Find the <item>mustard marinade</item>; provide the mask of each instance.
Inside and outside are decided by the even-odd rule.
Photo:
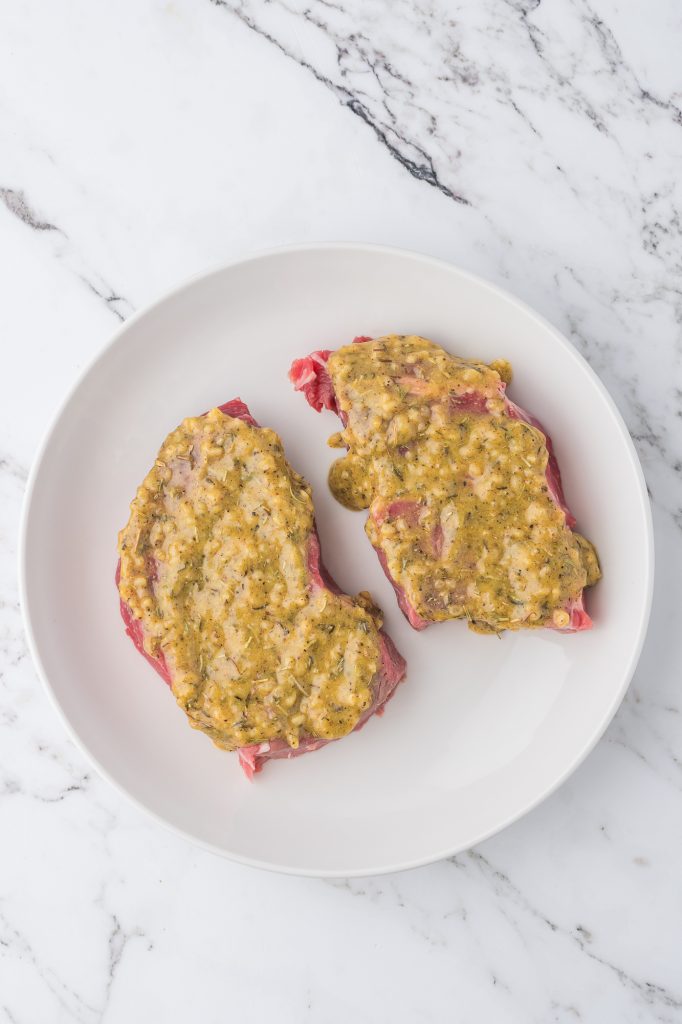
[[[379,613],[362,594],[356,600],[311,586],[307,562],[308,543],[314,524],[310,486],[288,465],[279,436],[269,429],[257,428],[214,409],[203,417],[187,419],[169,435],[131,505],[130,520],[119,536],[120,596],[143,626],[145,651],[156,658],[161,651],[170,670],[174,695],[193,726],[204,731],[224,750],[280,738],[296,749],[302,735],[332,740],[349,733],[372,703],[372,683],[380,662]]]
[[[569,624],[568,605],[601,576],[594,547],[566,525],[564,513],[551,498],[545,474],[548,457],[545,436],[533,426],[505,415],[500,382],[511,380],[511,367],[503,360],[490,365],[456,358],[421,336],[390,336],[344,347],[332,353],[327,364],[345,429],[329,438],[331,447],[348,447],[348,453],[332,465],[329,484],[336,498],[349,508],[370,508],[366,531],[372,544],[383,551],[390,574],[419,615],[428,622],[464,617],[477,632],[491,632],[551,624],[562,628]]]

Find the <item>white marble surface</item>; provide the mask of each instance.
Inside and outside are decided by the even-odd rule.
[[[682,12],[675,0],[638,4],[617,0],[179,0],[75,0],[65,5],[26,0],[4,8],[0,38],[0,338],[0,1023],[255,1021],[272,1012],[280,1022],[597,1022],[682,1021],[682,631],[679,626],[682,510],[682,66],[678,57]],[[376,880],[329,883],[260,874],[198,851],[143,818],[95,775],[65,736],[40,688],[22,634],[16,584],[16,533],[27,470],[41,435],[68,385],[123,318],[184,277],[211,264],[272,244],[319,239],[373,240],[411,247],[448,258],[516,291],[565,331],[609,386],[635,437],[653,498],[659,572],[650,634],[635,680],[607,735],[572,779],[536,812],[477,849],[426,869]]]

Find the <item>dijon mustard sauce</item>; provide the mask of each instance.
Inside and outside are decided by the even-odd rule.
[[[280,738],[296,749],[302,735],[332,740],[350,732],[371,704],[373,680],[379,665],[379,613],[365,594],[354,600],[312,584],[306,558],[314,521],[310,487],[287,463],[279,436],[269,429],[257,428],[214,409],[203,417],[187,419],[169,435],[131,505],[130,520],[119,536],[120,596],[143,626],[145,651],[155,658],[162,652],[171,674],[173,693],[194,727],[203,730],[224,750]]]
[[[373,545],[383,551],[390,574],[422,619],[434,621],[465,617],[474,631],[491,632],[541,625],[567,626],[570,618],[567,606],[601,576],[593,545],[567,527],[564,513],[552,499],[545,475],[549,456],[544,435],[533,426],[505,415],[502,383],[511,380],[511,366],[503,360],[490,365],[456,358],[422,337],[393,335],[344,347],[331,354],[327,365],[345,429],[329,438],[331,447],[347,447],[348,453],[332,465],[329,480],[333,494],[346,507],[371,509],[365,529]]]

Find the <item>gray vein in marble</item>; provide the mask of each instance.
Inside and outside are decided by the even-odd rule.
[[[518,13],[531,45],[537,56],[543,64],[550,77],[559,88],[560,96],[568,93],[571,98],[571,104],[585,114],[596,130],[605,135],[609,134],[608,128],[595,108],[584,95],[574,84],[569,77],[559,72],[555,67],[547,54],[547,47],[548,41],[543,31],[530,20],[530,16],[540,5],[540,0],[530,0],[530,2],[518,2],[518,0],[508,0],[509,6]]]
[[[437,172],[432,158],[426,150],[414,140],[409,139],[399,130],[396,117],[392,117],[389,123],[378,119],[360,94],[332,80],[310,62],[296,55],[285,44],[263,28],[244,9],[240,3],[236,5],[230,0],[209,0],[214,6],[227,9],[251,30],[273,45],[284,55],[312,74],[316,80],[327,87],[345,107],[362,120],[373,132],[378,140],[394,158],[414,177],[436,188],[447,197],[462,205],[469,206],[472,202],[457,190],[446,185]],[[383,55],[377,54],[374,60],[364,55],[367,67],[380,82],[378,67],[382,68],[386,74],[400,82],[409,84],[386,61]],[[310,10],[306,9],[300,13],[304,20],[324,32],[328,29],[323,23],[314,18]],[[349,50],[336,42],[338,63],[348,54]],[[323,6],[332,7],[336,6],[324,2]],[[385,113],[391,114],[384,103]],[[282,5],[290,14],[294,12]]]
[[[572,930],[556,923],[536,908],[506,874],[497,868],[482,854],[475,849],[451,858],[447,861],[460,870],[467,870],[469,864],[473,864],[495,887],[497,895],[509,901],[540,922],[552,932],[570,940],[581,952],[616,976],[622,985],[637,993],[648,1004],[682,1011],[682,996],[672,992],[668,988],[650,981],[643,981],[634,977],[616,964],[589,947],[594,945],[592,933],[581,922]]]
[[[5,948],[7,956],[12,955],[31,964],[39,978],[64,1010],[79,1024],[93,1024],[99,1018],[96,1008],[87,1003],[76,991],[66,984],[49,968],[42,965],[33,948],[24,935],[11,924],[4,912],[0,909],[0,942]]]
[[[6,646],[3,651],[4,656],[3,661],[4,663],[0,669],[0,682],[4,680],[8,674],[8,670],[16,669],[20,664],[28,658],[28,650],[24,641],[23,630],[18,630],[14,633],[7,632],[3,637],[3,642]],[[6,641],[11,641],[13,645],[14,651],[9,645]],[[20,610],[17,608],[17,615]]]
[[[514,934],[514,941],[524,948],[526,957],[532,962],[536,940],[523,920],[533,919],[561,943],[568,942],[575,951],[613,978],[616,983],[656,1014],[657,1022],[671,1022],[679,1020],[682,1009],[682,997],[670,987],[636,977],[604,954],[591,926],[581,917],[573,927],[559,922],[536,906],[505,872],[496,867],[484,854],[474,850],[449,859],[449,863],[470,877],[473,871],[479,874],[488,889],[497,914],[503,918]],[[415,876],[409,875],[396,878],[352,880],[327,880],[324,884],[347,891],[352,896],[377,904],[385,903],[399,908],[408,915],[408,926],[413,934],[433,948],[450,949],[452,940],[450,932],[441,933],[439,921],[444,925],[453,917],[469,928],[466,906],[461,904],[437,916],[430,907],[422,907],[413,896],[402,895],[402,886]],[[555,1000],[550,1003],[551,1008],[573,1017],[581,1017],[580,1010],[575,1005],[559,1003]],[[506,991],[509,987],[495,965],[491,965],[491,983]],[[476,943],[476,933],[473,928],[468,934],[470,942]],[[441,890],[452,897],[452,890],[441,884]],[[604,825],[600,831],[608,838]],[[644,858],[635,858],[636,863]]]
[[[104,1003],[105,1011],[108,1004],[113,986],[116,979],[117,972],[128,945],[131,940],[138,938],[146,938],[145,933],[137,927],[129,931],[124,930],[116,914],[110,912],[111,926],[108,938],[108,957],[107,980]]]
[[[606,67],[614,78],[619,79],[624,86],[645,104],[650,104],[670,114],[674,122],[682,127],[682,112],[673,100],[662,100],[643,87],[633,69],[627,62],[613,32],[597,14],[586,0],[574,0],[575,8],[584,24],[589,30],[598,47]],[[507,0],[508,5],[519,14],[533,49],[561,91],[569,94],[587,116],[597,131],[607,135],[611,134],[607,125],[594,107],[577,87],[572,77],[559,73],[548,57],[546,50],[548,41],[541,29],[530,20],[530,16],[540,7],[540,0]],[[580,56],[576,50],[576,58]]]
[[[555,1015],[558,1013],[564,1013],[576,1019],[582,1019],[582,1016],[579,1010],[573,1005],[565,1005],[553,1000],[550,1002],[550,1007],[553,1012],[552,1021],[558,1021],[562,1019]]]
[[[54,233],[62,237],[65,243],[71,244],[68,235],[56,225],[40,217],[31,206],[22,190],[5,187],[0,187],[0,198],[9,212],[19,219],[22,223],[33,231]],[[96,296],[101,300],[120,322],[125,321],[134,311],[132,304],[112,288],[96,273],[92,271],[85,273],[76,269],[74,271],[79,280]]]
[[[0,471],[13,478],[23,486],[26,482],[28,477],[28,470],[9,454],[0,454]]]
[[[73,783],[68,785],[54,794],[47,795],[43,792],[25,789],[18,780],[11,778],[5,778],[0,784],[0,797],[7,796],[21,796],[30,798],[46,804],[61,803],[69,794],[87,792],[90,775],[84,772],[81,784]]]
[[[383,52],[394,40],[381,36],[384,49],[380,49],[357,27],[360,20],[352,2],[340,5],[323,0],[273,0],[265,6],[253,0],[210,0],[215,6],[227,9],[247,26],[313,75],[371,127],[379,139],[409,172],[457,201],[469,202],[447,180],[460,160],[447,160],[448,152],[438,154],[446,159],[442,174],[438,171],[436,154],[429,151],[429,143],[446,141],[438,138],[438,117],[418,102],[419,88],[412,75],[402,70],[397,61],[409,62],[409,53],[402,46],[391,59]],[[458,34],[459,22],[444,12],[439,16],[403,6],[398,23],[409,19],[412,34],[427,37],[436,31],[443,70],[434,80],[451,86],[457,94],[457,107],[464,108],[466,91],[478,85],[482,74],[488,74],[506,101],[537,137],[542,133],[522,109],[502,71],[493,67],[481,68],[465,56]],[[552,48],[555,44],[531,18],[540,6],[539,0],[507,0],[507,7],[517,15],[532,50],[555,87],[555,95],[568,109],[586,116],[597,132],[612,137],[613,133],[594,104],[577,85],[576,76],[559,70]],[[584,0],[575,0],[574,11],[586,34],[586,42],[596,46],[606,72],[621,84],[630,97],[670,115],[674,123],[682,126],[682,113],[673,99],[662,99],[643,87],[633,69],[627,63],[611,29]],[[336,74],[326,73],[286,42],[289,27],[283,19],[309,24],[333,46],[336,54]],[[401,119],[408,123],[410,109],[426,115],[425,145],[400,127]],[[361,87],[362,79],[371,73],[379,88],[379,95]],[[280,16],[276,29],[266,27],[266,20],[273,11]],[[452,94],[441,98],[447,108],[453,100]],[[573,55],[575,62],[583,57],[578,49]],[[609,117],[616,112],[607,106]]]
[[[38,231],[56,231],[60,230],[54,224],[39,219],[29,206],[22,191],[6,188],[0,188],[0,198],[10,212],[20,219],[23,223],[32,229]]]
[[[120,321],[123,322],[129,317],[134,310],[128,301],[106,285],[102,284],[98,287],[93,281],[80,274],[79,278],[94,295],[101,299]]]
[[[669,736],[656,725],[652,706],[647,700],[646,707],[642,708],[642,700],[634,685],[628,692],[619,713],[606,734],[605,742],[621,747],[629,753],[637,758],[655,775],[678,791],[682,791],[682,755],[669,743]],[[676,708],[665,708],[663,714],[676,713]],[[634,720],[637,726],[634,730],[630,724],[630,720]],[[643,745],[647,749],[647,753],[642,749]]]
[[[624,79],[638,91],[640,97],[645,103],[649,103],[671,114],[674,121],[682,127],[682,109],[672,100],[662,100],[643,87],[632,67],[628,65],[613,32],[595,12],[586,0],[582,0],[581,6],[588,24],[592,27],[604,58],[605,62],[613,74]]]

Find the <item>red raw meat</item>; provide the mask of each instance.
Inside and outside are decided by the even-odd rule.
[[[309,404],[317,411],[325,408],[337,414],[345,427],[346,418],[337,405],[333,382],[327,369],[327,362],[333,350],[325,349],[294,361],[289,372],[289,378],[297,391],[303,392]],[[553,501],[564,513],[567,526],[573,529],[576,520],[566,503],[562,488],[561,477],[551,439],[540,423],[507,397],[505,381],[500,381],[500,397],[504,400],[506,416],[528,422],[544,435],[549,458],[546,470],[547,485]],[[410,603],[404,590],[389,572],[384,551],[376,549],[380,563],[395,592],[399,606],[412,627],[421,631],[434,623],[421,617]],[[593,623],[585,608],[582,592],[580,598],[565,607],[570,617],[568,626],[561,628],[548,624],[547,628],[569,633],[590,629]],[[486,397],[473,393],[451,397],[452,410],[482,414],[486,412]],[[410,501],[396,502],[382,513],[414,519],[419,514],[419,503]],[[374,340],[366,335],[353,338],[354,345]],[[436,533],[433,539],[435,555],[438,551],[441,539]]]
[[[388,635],[381,628],[379,632],[380,654],[380,666],[374,680],[374,695],[371,705],[363,714],[353,731],[360,729],[373,714],[382,715],[386,704],[393,694],[397,684],[404,678],[406,664]],[[263,765],[270,760],[296,757],[316,750],[334,741],[302,736],[298,747],[293,749],[282,739],[242,747],[238,749],[239,760],[242,768],[249,779],[262,770]],[[135,618],[127,604],[120,599],[120,610],[127,634],[137,649],[154,668],[170,688],[172,684],[170,673],[162,652],[156,658],[149,655],[144,647],[141,621]],[[338,594],[342,593],[321,560],[319,537],[315,527],[307,541],[307,564],[310,577],[310,592],[326,589]],[[251,415],[246,404],[237,398],[218,407],[225,415],[240,419],[255,427],[260,426]],[[117,587],[120,579],[120,559],[114,576]]]

